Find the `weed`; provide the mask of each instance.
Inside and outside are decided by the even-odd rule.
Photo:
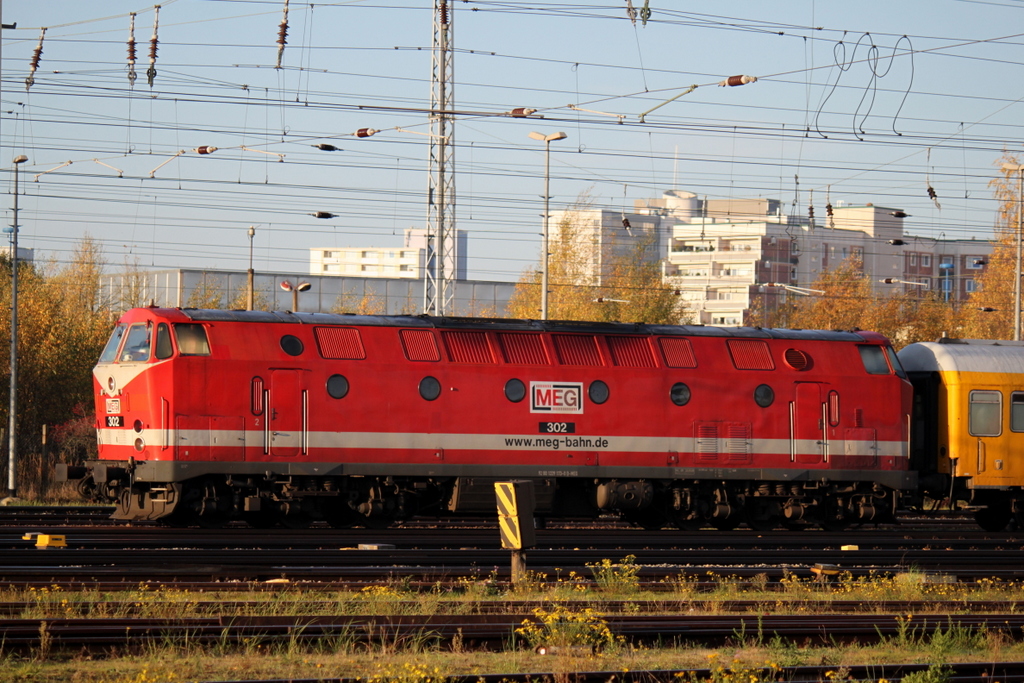
[[[621,593],[630,594],[639,591],[639,572],[641,568],[637,563],[635,555],[628,555],[618,564],[613,563],[608,559],[604,559],[597,563],[587,563],[593,574],[598,587],[605,593]]]
[[[620,636],[616,637],[601,614],[589,608],[578,611],[573,611],[562,605],[556,605],[550,610],[539,608],[532,610],[536,620],[524,620],[521,626],[514,632],[524,638],[533,649],[542,646],[554,649],[590,648],[596,651],[602,648],[622,643],[624,639]]]
[[[902,683],[947,683],[950,679],[952,674],[952,670],[944,664],[932,664],[927,670],[910,673],[902,677]]]
[[[779,664],[769,661],[759,665],[750,665],[743,663],[736,659],[727,664],[719,662],[720,653],[714,652],[708,655],[709,665],[709,677],[702,677],[695,672],[688,672],[676,677],[684,683],[760,683],[776,680],[780,669]]]

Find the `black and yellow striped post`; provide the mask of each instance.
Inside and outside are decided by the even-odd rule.
[[[525,560],[525,549],[536,545],[536,535],[533,515],[535,508],[534,488],[532,480],[513,480],[515,481],[494,482],[502,547],[512,550],[511,574],[513,584],[525,578],[526,567]]]

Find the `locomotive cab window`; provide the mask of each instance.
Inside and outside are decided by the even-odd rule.
[[[895,372],[896,375],[907,380],[907,375],[899,361],[895,352],[890,345],[885,347],[885,352],[890,364]]]
[[[157,338],[155,356],[158,359],[165,359],[173,356],[173,347],[171,341],[169,328],[167,323],[160,323],[157,327]]]
[[[1011,392],[1010,421],[1010,429],[1014,432],[1024,432],[1024,392],[1019,391]]]
[[[150,358],[151,342],[151,333],[150,324],[146,323],[139,323],[131,326],[128,331],[126,340],[120,355],[120,362],[139,362],[146,361]]]
[[[887,375],[891,372],[885,357],[885,353],[881,347],[875,346],[858,346],[862,362],[867,373],[877,375]]]
[[[127,327],[125,324],[118,324],[113,331],[100,356],[99,363],[110,363],[117,360],[117,352]]]
[[[997,391],[974,390],[970,392],[969,403],[969,422],[968,431],[971,436],[999,436],[1001,432],[1001,393]]]
[[[177,340],[178,350],[181,355],[210,355],[210,348],[205,329],[202,325],[193,323],[174,324],[174,330]]]

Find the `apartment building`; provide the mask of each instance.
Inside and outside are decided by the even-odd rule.
[[[310,275],[416,279],[423,279],[427,256],[427,235],[425,229],[405,229],[402,247],[351,247],[341,248],[335,247],[310,249]],[[454,253],[450,254],[445,270],[454,269],[456,280],[466,279],[467,267],[467,237],[465,231],[457,230]]]
[[[656,205],[671,221],[669,255],[664,275],[698,313],[700,323],[738,326],[746,321],[756,298],[768,313],[792,297],[813,294],[811,288],[820,275],[851,257],[858,257],[875,293],[885,295],[898,291],[915,292],[940,291],[947,300],[964,300],[975,287],[975,276],[984,270],[993,245],[988,241],[939,239],[906,235],[903,225],[906,215],[901,209],[869,205],[847,205],[839,201],[819,218],[786,215],[780,202],[771,199],[702,201],[690,193],[670,191]]]

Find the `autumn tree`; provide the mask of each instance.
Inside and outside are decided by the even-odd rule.
[[[622,321],[673,324],[680,323],[686,313],[675,290],[663,281],[660,262],[656,258],[656,238],[654,234],[637,238],[626,254],[614,256],[602,263],[593,232],[587,230],[585,214],[591,207],[592,201],[586,192],[564,213],[553,238],[549,242],[548,275],[548,318],[554,320]],[[511,317],[537,319],[541,313],[542,265],[529,267],[522,275],[509,302],[508,309]]]
[[[222,308],[223,302],[223,287],[219,279],[206,272],[204,272],[200,281],[192,290],[186,303],[186,307],[192,308],[209,309],[218,309]]]
[[[886,295],[874,294],[870,280],[863,271],[860,258],[850,257],[834,268],[823,272],[809,289],[817,291],[808,296],[799,296],[788,312],[788,326],[803,329],[843,330],[858,329],[874,331],[889,337],[897,348],[918,341],[932,341],[956,326],[954,309],[931,291],[923,296],[916,292]]]
[[[100,278],[103,262],[97,243],[87,236],[77,246],[69,262],[43,267],[31,262],[19,261],[18,306],[18,346],[17,416],[19,456],[39,453],[42,425],[58,425],[78,417],[92,426],[92,369],[109,334],[115,317],[108,304],[101,299]],[[10,369],[6,363],[0,376],[2,405],[0,412],[4,426],[8,420]],[[0,321],[0,346],[10,349],[11,331],[9,318]],[[12,262],[8,259],[0,259],[0,279],[10,280]],[[0,288],[0,307],[10,310],[11,287]],[[39,472],[48,471],[50,463],[40,463]]]
[[[248,285],[247,283],[240,286],[236,289],[234,297],[228,305],[229,310],[246,310],[248,306]],[[267,311],[271,310],[271,302],[266,292],[258,287],[254,287],[253,298],[253,310],[263,311]]]
[[[113,279],[110,305],[116,311],[124,312],[130,309],[147,305],[151,297],[149,290],[147,274],[140,266],[138,256],[131,260],[126,257],[120,270],[114,274]]]
[[[976,290],[970,294],[966,305],[961,308],[961,328],[959,336],[966,338],[999,339],[1013,339],[1014,308],[1016,304],[1014,286],[1016,274],[1016,262],[1019,212],[1021,208],[1021,199],[1018,194],[1018,172],[1002,168],[1002,174],[989,182],[1000,205],[995,230],[995,245],[984,271],[975,278]],[[1013,166],[1021,162],[1021,158],[1006,153],[996,162]]]

